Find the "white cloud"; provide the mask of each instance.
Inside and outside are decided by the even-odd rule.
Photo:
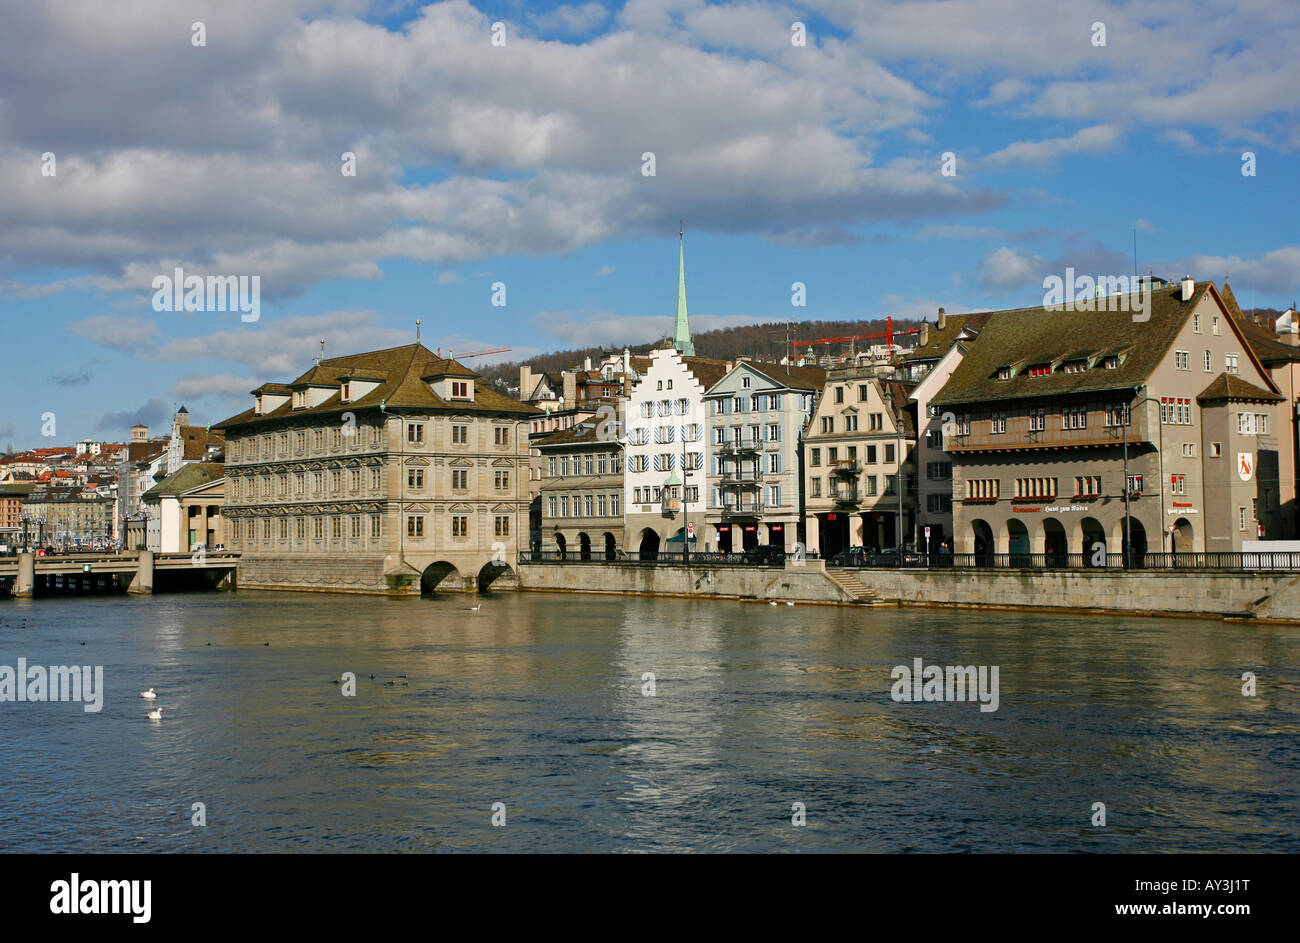
[[[674,327],[674,316],[630,316],[604,312],[581,318],[566,312],[547,312],[543,311],[533,318],[531,324],[573,348],[600,347],[618,348],[653,342],[672,334]],[[720,328],[766,322],[771,319],[742,315],[727,315],[691,314],[690,319],[692,331],[696,333]]]
[[[188,374],[180,379],[173,388],[173,393],[178,396],[194,398],[206,396],[229,397],[243,396],[266,381],[249,376],[243,376],[230,373],[204,375]]]
[[[615,266],[609,265],[603,265],[596,273],[597,278],[613,274],[615,270]]]
[[[1042,282],[1045,266],[1043,259],[1031,253],[1017,251],[1005,245],[983,257],[978,266],[976,276],[978,284],[987,291],[1006,292]]]
[[[68,326],[71,332],[94,341],[104,347],[121,351],[146,350],[161,333],[157,324],[144,318],[109,315],[99,315],[73,322]]]
[[[1076,153],[1092,153],[1110,150],[1118,142],[1120,135],[1118,129],[1103,124],[1082,129],[1070,136],[1031,141],[1015,142],[983,158],[983,163],[994,166],[1021,163],[1038,164],[1045,163],[1065,155]]]

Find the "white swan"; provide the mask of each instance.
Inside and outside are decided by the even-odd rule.
[[[139,693],[141,697],[147,699],[152,700],[156,698],[156,694],[154,692],[154,688],[151,688],[144,692]]]
[[[147,715],[149,719],[154,720],[161,720],[162,716],[162,709],[163,708],[159,707]]]

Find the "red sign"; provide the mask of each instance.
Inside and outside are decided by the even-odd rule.
[[[1032,513],[1040,511],[1042,509],[1035,507],[1013,507],[1012,510],[1017,513]]]
[[[747,525],[743,527],[744,531],[748,532],[752,532],[756,530],[756,527],[752,525]]]
[[[730,531],[730,525],[719,525],[717,528],[720,532],[725,531]]]
[[[777,525],[771,525],[770,528],[773,531],[783,531],[783,525]]]
[[[1194,505],[1189,502],[1173,502],[1171,506],[1178,508],[1190,508]]]
[[[831,521],[837,520],[836,519],[836,515],[835,513],[831,513],[827,515],[827,519]]]

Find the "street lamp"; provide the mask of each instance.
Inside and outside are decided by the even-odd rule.
[[[1127,430],[1131,421],[1131,413],[1122,417],[1124,475],[1125,531],[1126,535],[1124,561],[1125,569],[1132,569],[1131,503],[1128,470]],[[1161,553],[1165,553],[1164,542],[1163,467],[1163,417],[1159,417],[1158,433],[1159,487],[1159,519],[1161,538]],[[1158,399],[1148,396],[1135,401],[1132,407],[1139,407],[1147,402],[1160,404]],[[1137,388],[1139,392],[1144,389],[1144,385]],[[1125,406],[1126,413],[1129,408]]]

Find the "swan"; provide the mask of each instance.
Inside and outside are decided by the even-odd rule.
[[[149,719],[154,720],[161,720],[162,716],[162,709],[163,708],[159,707],[147,715]]]
[[[769,604],[771,606],[776,606],[779,604],[775,601],[770,601]]]
[[[469,607],[466,611],[479,611],[481,608],[481,604],[473,607]]]
[[[152,687],[146,691],[140,693],[140,696],[145,699],[152,700],[156,698],[156,695]]]
[[[787,601],[786,604],[788,606],[793,606],[795,605],[793,601]]]

